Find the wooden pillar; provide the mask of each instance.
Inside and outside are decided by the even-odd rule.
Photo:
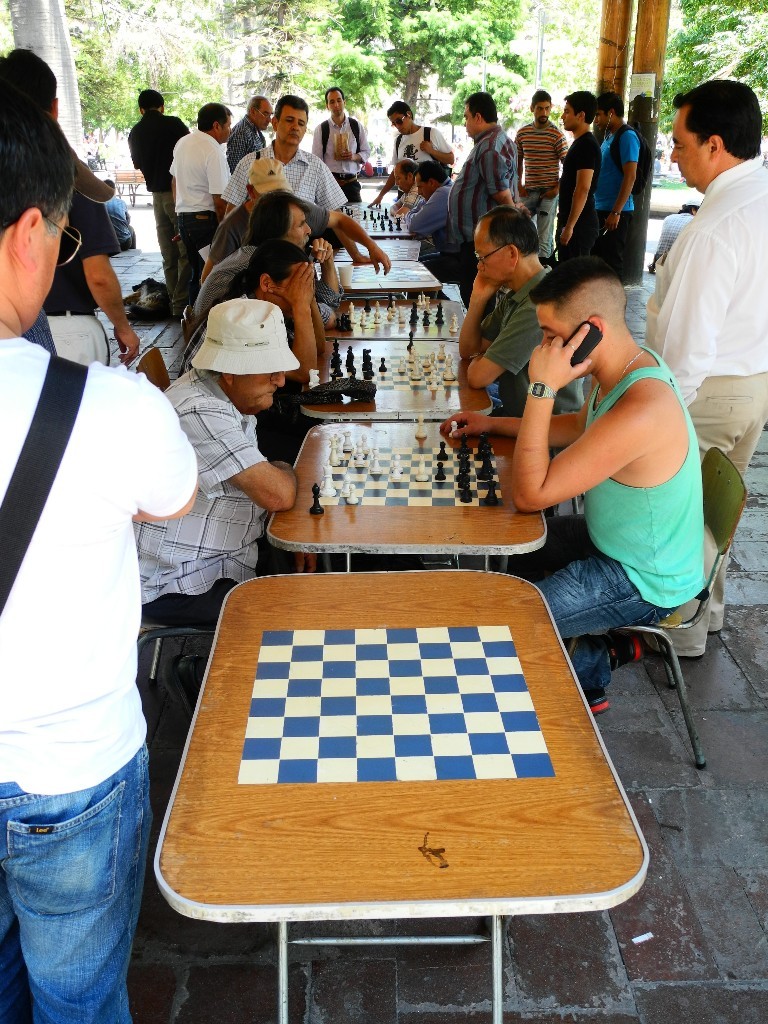
[[[597,83],[597,95],[607,91],[613,91],[623,97],[625,92],[628,66],[628,48],[633,0],[603,0],[598,58]],[[639,0],[641,8],[644,4],[654,0]]]
[[[671,0],[641,0],[638,9],[631,83],[648,85],[641,90],[630,85],[628,120],[637,123],[653,155],[655,155],[658,126],[658,114],[662,86],[670,13]],[[625,283],[638,284],[642,282],[645,258],[645,247],[651,199],[651,175],[642,195],[634,197],[635,211],[626,249],[625,262]],[[641,83],[637,76],[651,76],[654,80]]]

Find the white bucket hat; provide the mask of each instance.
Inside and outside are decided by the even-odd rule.
[[[192,367],[239,375],[283,372],[298,368],[300,364],[289,348],[283,314],[279,307],[264,300],[236,298],[214,306],[209,313],[205,339],[192,361]]]
[[[254,159],[249,172],[249,183],[255,190],[260,195],[276,190],[293,191],[285,175],[284,166],[281,161],[271,158]]]

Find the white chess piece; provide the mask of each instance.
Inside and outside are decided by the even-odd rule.
[[[456,420],[451,420],[450,429],[450,436],[455,437],[458,431],[458,424]]]
[[[443,382],[452,382],[456,380],[453,368],[453,358],[449,355],[446,359],[445,368],[443,374]]]
[[[361,450],[363,454],[367,456],[370,452],[370,448],[368,443],[368,439],[367,435],[364,435],[361,442]]]
[[[418,482],[426,482],[430,480],[430,474],[427,472],[425,459],[423,455],[419,460],[417,471],[415,475],[415,480]]]
[[[458,317],[456,313],[452,314],[449,329],[449,333],[454,334],[458,333]]]
[[[381,474],[383,470],[379,458],[378,449],[373,449],[369,473],[375,476]]]
[[[356,310],[353,302],[351,300],[348,305],[348,313],[351,319],[355,319]]]
[[[422,380],[422,374],[420,365],[418,361],[414,361],[411,368],[410,379],[412,381],[418,381]]]
[[[428,387],[431,393],[434,394],[438,391],[438,379],[433,371],[429,379],[428,383]]]
[[[419,414],[415,434],[415,438],[420,441],[426,439],[427,433],[424,422],[424,416],[421,414]]]
[[[351,431],[343,431],[344,435],[343,452],[353,452],[353,447],[351,439]]]
[[[407,369],[406,362],[405,358],[401,358],[398,369],[398,373],[401,375],[405,375],[407,373]]]
[[[373,320],[374,325],[379,325],[382,321],[382,315],[381,310],[377,308],[374,313]],[[378,307],[378,302],[377,305]]]
[[[355,505],[359,503],[359,499],[356,492],[356,488],[354,485],[350,485],[349,489],[349,493],[346,498],[347,504],[351,505]]]
[[[335,497],[337,493],[336,489],[333,484],[332,469],[331,465],[326,465],[324,468],[324,475],[322,485],[320,492],[320,497]]]
[[[436,357],[438,362],[444,362],[446,358],[445,343],[441,342],[439,345],[439,349]]]
[[[366,465],[366,455],[361,448],[356,451],[355,456],[355,463],[358,468],[364,468]]]
[[[338,452],[338,440],[335,434],[331,442],[330,455],[329,453],[328,464],[332,467],[338,467],[340,464],[340,460]]]
[[[386,318],[388,322],[393,322],[396,316],[396,311],[394,307],[390,306],[387,311]]]
[[[400,307],[398,313],[398,321],[399,325],[405,325],[406,321],[405,311],[404,307]]]
[[[345,475],[342,482],[342,486],[340,492],[340,496],[344,498],[348,498],[350,491],[350,485],[351,487],[349,476]]]
[[[403,471],[401,463],[401,455],[397,453],[393,456],[393,460],[390,472],[390,479],[395,480],[400,480],[403,476]]]
[[[320,383],[320,375],[319,370],[315,369],[309,369],[309,387],[312,388],[318,386]]]

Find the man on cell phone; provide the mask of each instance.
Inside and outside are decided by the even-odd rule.
[[[608,710],[605,692],[613,667],[642,657],[640,637],[610,634],[611,628],[636,623],[654,624],[700,592],[704,586],[702,486],[696,435],[674,376],[658,355],[636,345],[625,323],[626,294],[616,274],[596,257],[578,257],[559,265],[530,292],[544,338],[531,356],[529,396],[521,418],[493,418],[470,412],[454,417],[461,431],[476,435],[484,431],[518,438],[513,458],[514,482],[511,500],[519,511],[539,511],[584,493],[584,515],[551,518],[544,548],[509,560],[509,571],[539,583],[562,638],[577,638],[571,661],[594,714]],[[595,386],[579,413],[552,415],[558,391],[590,373]],[[452,426],[447,421],[440,429],[447,434]]]

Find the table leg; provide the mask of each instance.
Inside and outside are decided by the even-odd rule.
[[[346,558],[346,572],[351,574],[351,552],[347,552],[345,556]]]
[[[502,971],[503,961],[502,939],[503,935],[503,917],[499,915],[494,915],[491,922],[492,958],[492,970],[493,974],[492,985],[492,1024],[503,1024],[503,975]]]
[[[288,942],[287,938],[288,926],[286,921],[278,921],[278,1024],[288,1024]]]

